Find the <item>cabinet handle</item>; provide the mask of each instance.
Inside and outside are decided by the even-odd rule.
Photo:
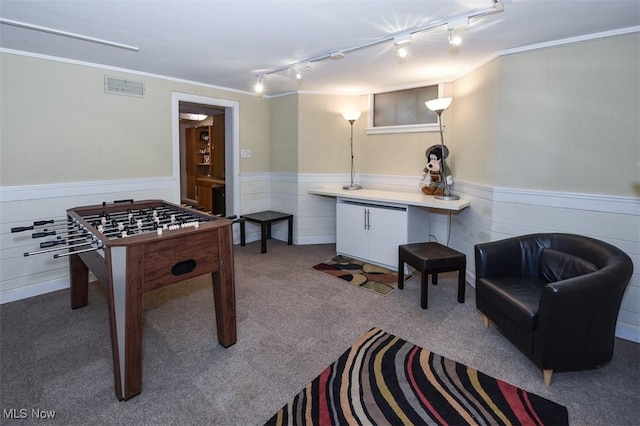
[[[364,226],[365,231],[367,228],[367,209],[363,209],[364,216],[363,220]]]
[[[368,231],[370,228],[370,209],[366,209],[365,216],[366,214],[366,223],[365,227]]]

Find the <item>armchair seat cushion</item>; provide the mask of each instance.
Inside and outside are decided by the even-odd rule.
[[[527,331],[534,331],[537,327],[537,323],[539,304],[541,297],[542,291],[547,282],[541,279],[533,277],[507,277],[499,277],[483,278],[477,281],[477,291],[489,303],[509,317],[523,329]]]

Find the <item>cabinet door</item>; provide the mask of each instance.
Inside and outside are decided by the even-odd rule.
[[[361,205],[338,201],[336,207],[336,249],[338,253],[364,260],[368,259],[368,231],[365,227],[365,219],[366,207]]]
[[[369,253],[368,258],[371,262],[384,265],[395,270],[398,262],[398,246],[407,243],[407,212],[406,208],[389,207],[369,207]]]
[[[204,210],[207,212],[213,212],[212,189],[210,185],[197,185],[198,190],[197,199],[199,205],[203,206]]]
[[[186,165],[186,180],[187,198],[194,200],[196,199],[196,179],[197,173],[198,145],[196,132],[196,128],[186,128],[186,160],[185,158]]]
[[[225,117],[224,115],[212,116],[212,127],[210,128],[211,142],[211,175],[216,178],[225,179]]]

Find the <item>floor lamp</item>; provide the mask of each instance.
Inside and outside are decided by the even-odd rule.
[[[443,131],[442,122],[442,112],[448,108],[452,102],[452,98],[448,97],[449,98],[441,98],[435,99],[425,102],[426,107],[437,114],[439,123],[441,143],[442,161],[442,172],[444,187],[444,195],[435,195],[434,198],[441,200],[460,200],[459,196],[451,194],[450,186],[447,180],[446,171],[445,152]]]
[[[355,170],[354,166],[353,143],[353,125],[360,116],[362,112],[346,112],[342,114],[343,118],[349,122],[351,130],[350,135],[351,159],[351,176],[349,185],[344,185],[342,189],[349,190],[357,190],[362,189],[362,185],[354,184]]]

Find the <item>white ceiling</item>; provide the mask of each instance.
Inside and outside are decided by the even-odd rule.
[[[506,50],[598,33],[637,31],[640,25],[640,0],[505,0],[500,2],[504,11],[470,20],[471,25],[461,30],[463,45],[452,49],[447,42],[447,22],[494,7],[494,0],[141,0],[0,0],[0,47],[71,59],[176,78],[244,91],[252,92],[257,75],[271,70],[408,32],[435,23],[444,24],[433,29],[413,34],[408,58],[396,58],[392,40],[347,54],[343,59],[312,62],[312,70],[300,81],[296,80],[292,69],[269,73],[265,81],[265,95],[297,91],[333,93],[363,93],[448,81],[461,76]],[[137,52],[11,25],[8,20],[138,47]]]

